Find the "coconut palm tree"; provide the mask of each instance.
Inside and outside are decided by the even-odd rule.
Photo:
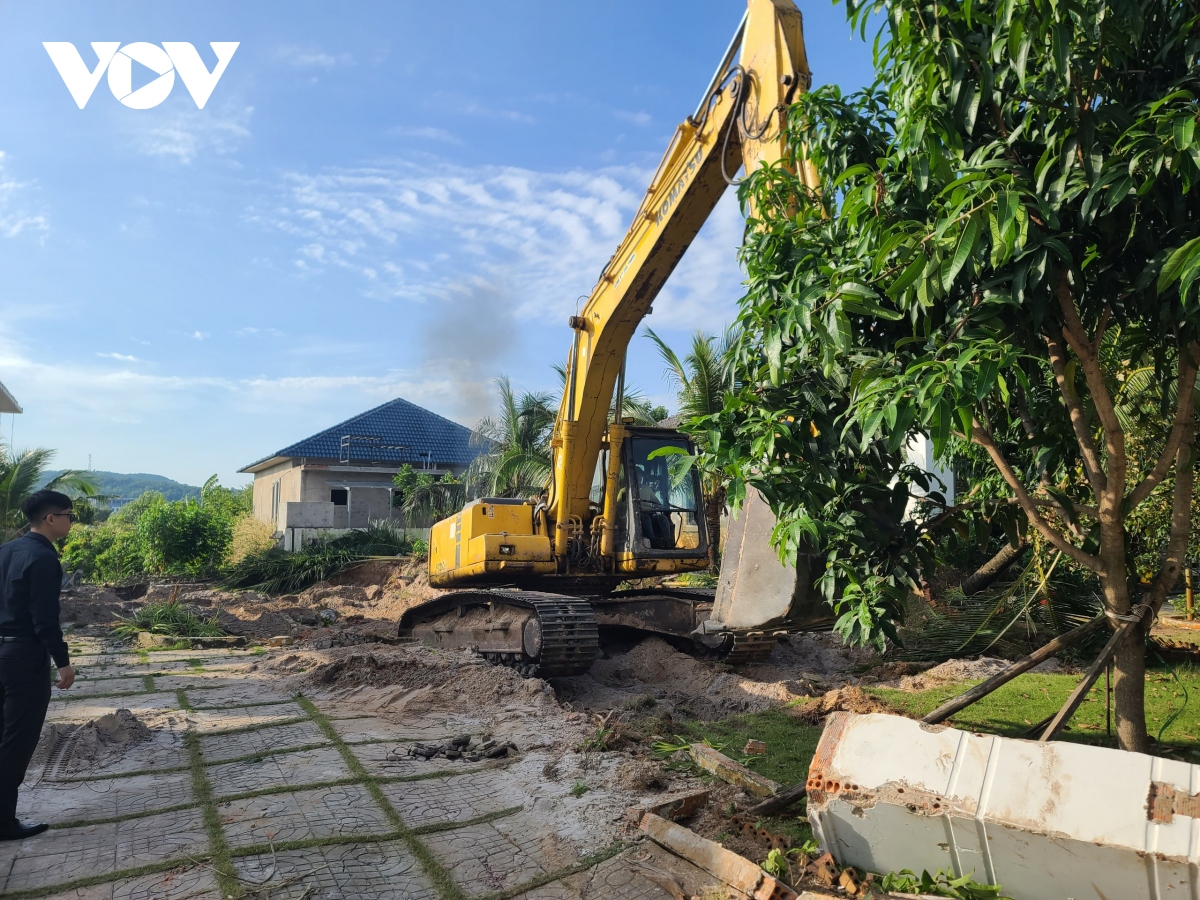
[[[731,349],[736,344],[737,332],[731,327],[720,337],[699,331],[694,334],[691,349],[682,359],[653,329],[646,328],[646,337],[653,342],[667,367],[666,379],[676,392],[680,424],[683,430],[700,417],[714,414],[723,407],[725,394],[733,388],[733,371]],[[721,532],[720,518],[726,506],[727,480],[719,470],[702,466],[700,472],[705,498],[705,514],[714,572],[718,569]],[[698,429],[690,434],[700,450],[706,450],[706,433]]]
[[[0,535],[6,540],[21,532],[26,524],[20,508],[22,502],[37,489],[54,454],[53,450],[38,448],[15,453],[0,441]],[[40,488],[58,490],[73,496],[94,496],[97,492],[97,486],[91,473],[77,470],[64,470]]]
[[[507,497],[534,497],[542,492],[550,476],[552,464],[549,444],[556,416],[552,395],[547,392],[515,393],[507,376],[500,376],[496,381],[500,404],[499,415],[482,420],[473,431],[472,443],[484,450],[468,469],[467,480],[471,487],[488,496]]]

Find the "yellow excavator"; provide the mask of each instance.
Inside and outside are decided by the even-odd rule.
[[[453,591],[403,614],[399,634],[446,648],[472,648],[495,661],[544,678],[584,673],[597,654],[600,627],[632,629],[706,649],[733,663],[763,659],[781,633],[814,616],[804,573],[784,572],[768,545],[770,518],[759,497],[734,526],[727,540],[724,570],[716,592],[665,587],[616,591],[622,581],[705,570],[710,564],[700,477],[688,461],[695,450],[686,436],[672,429],[635,427],[621,414],[626,352],[640,322],[739,168],[749,172],[784,158],[786,113],[794,98],[810,86],[800,13],[791,0],[748,0],[748,9],[695,113],[679,125],[627,232],[578,315],[568,321],[573,334],[565,387],[551,442],[553,469],[544,494],[536,499],[484,498],[468,503],[460,513],[433,525],[430,538],[430,584]],[[739,593],[730,580],[742,564],[748,567]],[[800,174],[811,187],[816,181],[810,169]],[[783,600],[760,602],[772,592]]]

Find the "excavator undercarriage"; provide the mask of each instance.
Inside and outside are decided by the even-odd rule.
[[[711,616],[716,591],[662,587],[610,593],[598,596],[578,596],[501,588],[455,591],[406,612],[400,620],[400,634],[445,649],[471,649],[493,662],[539,677],[562,677],[586,673],[599,650],[601,631],[658,635],[687,650],[716,657],[734,666],[764,661],[786,629],[751,630],[704,635],[697,632]]]

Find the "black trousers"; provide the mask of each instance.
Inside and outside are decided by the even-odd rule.
[[[51,695],[49,654],[41,644],[4,642],[0,646],[0,831],[16,823],[16,810],[18,791],[38,743]]]

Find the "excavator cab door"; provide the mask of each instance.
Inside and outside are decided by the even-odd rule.
[[[693,464],[695,448],[687,437],[671,429],[629,427],[622,445],[622,469],[619,481],[621,493],[617,505],[617,547],[637,558],[706,558],[708,553],[702,494],[698,470]]]

